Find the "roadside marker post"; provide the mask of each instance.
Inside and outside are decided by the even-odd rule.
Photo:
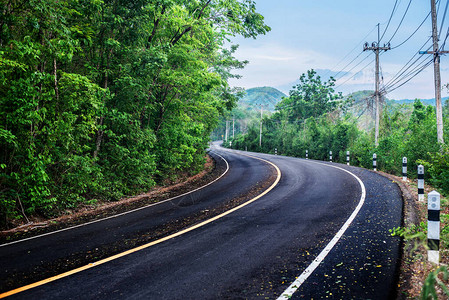
[[[374,171],[377,171],[377,156],[374,152],[373,157],[373,167]]]
[[[347,151],[346,154],[346,160],[348,167],[350,164],[350,151]]]
[[[306,159],[308,159],[308,150],[305,150]]]
[[[406,181],[407,181],[407,157],[403,157],[402,164],[402,173],[403,179],[401,180]]]
[[[428,194],[428,260],[433,263],[439,264],[439,255],[440,233],[440,195],[437,191],[433,191]]]
[[[423,165],[419,165],[418,168],[418,200],[420,201],[424,201],[424,167]]]
[[[275,148],[275,155],[279,155],[277,153],[277,148]]]
[[[329,161],[332,162],[332,151],[329,151]]]

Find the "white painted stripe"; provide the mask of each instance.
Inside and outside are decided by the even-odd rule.
[[[419,179],[418,182],[418,188],[420,189],[424,189],[424,180],[423,179]]]
[[[439,264],[439,251],[437,250],[428,250],[428,260],[433,263],[438,264]]]
[[[428,221],[428,238],[431,239],[440,240],[440,221]]]
[[[183,194],[161,201],[154,203],[135,209],[118,214],[97,220],[62,229],[35,236],[15,241],[3,244],[0,245],[2,247],[22,242],[30,240],[35,239],[69,230],[89,225],[107,220],[145,209],[151,207],[159,205],[182,197],[195,192],[204,188],[214,183],[223,177],[229,170],[229,165],[225,158],[220,155],[216,153],[214,154],[218,156],[226,163],[226,170],[217,178],[213,181],[203,186],[196,189]]]
[[[364,185],[360,178],[351,172],[339,167],[331,165],[323,164],[324,165],[336,168],[348,173],[354,177],[359,182],[362,191],[361,196],[359,203],[349,218],[333,238],[315,259],[306,269],[277,299],[279,300],[290,299],[292,296],[314,271],[325,258],[332,249],[343,235],[347,229],[353,221],[361,209],[365,201],[366,195],[366,190]]]
[[[0,294],[0,299],[49,283],[72,275],[86,270],[109,262],[142,250],[153,246],[187,233],[220,219],[254,202],[267,194],[276,187],[280,180],[282,175],[280,169],[272,162],[250,155],[241,154],[239,155],[250,157],[264,162],[274,167],[277,174],[276,178],[272,185],[259,195],[237,206],[214,217],[170,235],[138,247],[122,252],[110,257],[89,264],[43,280]]]

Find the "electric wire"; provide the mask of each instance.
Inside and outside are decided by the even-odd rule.
[[[375,59],[371,61],[360,70],[346,80],[335,87],[335,89],[339,88],[340,87],[346,83],[350,80],[352,79],[359,73],[365,69],[371,64],[375,61]],[[370,56],[368,55],[364,60],[359,63],[359,64],[364,61]],[[348,74],[350,72],[349,70]]]
[[[396,0],[392,11],[386,27],[385,28],[383,33],[379,40],[379,42],[382,40],[386,32],[387,31],[391,21],[396,9],[398,2],[398,0]]]
[[[412,63],[411,62],[427,44],[430,40],[431,38],[430,36],[427,40],[421,47],[407,62],[392,78],[388,81],[387,85],[391,84],[394,81],[403,74],[410,68],[411,68],[413,64],[417,63],[422,57],[423,56],[419,56],[419,58]],[[432,47],[430,47],[426,50],[428,50]],[[409,65],[410,63],[410,67]]]
[[[405,18],[407,14],[409,9],[412,2],[412,0],[410,0],[402,18],[397,28],[396,29],[396,30],[392,36],[389,40],[388,43],[392,42],[391,41],[397,33],[403,22],[403,21]]]
[[[404,44],[414,36],[418,30],[419,30],[429,17],[431,13],[430,11],[425,18],[414,32],[406,39],[405,40],[394,47],[391,48],[391,50],[395,49],[403,45]]]
[[[431,59],[418,70],[408,79],[399,85],[389,89],[386,91],[384,91],[389,93],[401,87],[407,83],[415,77],[429,66],[433,63],[433,59]]]
[[[401,73],[401,75],[396,78],[392,81],[391,81],[385,86],[387,90],[388,89],[389,89],[400,83],[402,81],[410,76],[415,73],[415,71],[419,69],[424,65],[428,63],[428,60],[424,60],[424,61],[419,63],[418,65],[414,66],[412,65]],[[422,56],[418,58],[420,59],[424,56]],[[409,69],[413,66],[413,69]],[[409,71],[406,73],[404,72]]]
[[[442,31],[443,26],[445,21],[447,11],[449,3],[449,1],[446,1],[445,11],[444,12],[441,24],[439,33],[438,34],[438,40],[440,39],[440,35]]]
[[[343,57],[340,61],[323,75],[324,76],[325,76],[331,72],[331,70],[336,68],[351,54],[358,48],[359,48],[370,34],[375,30],[377,26],[374,26],[358,44]],[[335,73],[338,74],[345,70],[344,69],[343,67],[339,72]],[[352,63],[355,59],[352,59],[354,60],[350,62]],[[336,75],[332,76],[335,78]],[[356,57],[360,56],[360,54]]]
[[[349,66],[363,54],[363,51],[361,52],[350,62],[338,72],[333,76],[336,80],[337,78],[337,77],[340,73],[344,72],[345,69]],[[347,72],[340,77],[342,77],[351,71],[347,71]],[[362,62],[360,62],[354,67],[352,68],[354,68],[360,64]],[[365,57],[364,61],[366,59]],[[363,60],[362,61],[363,63]]]

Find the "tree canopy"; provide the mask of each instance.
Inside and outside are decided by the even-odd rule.
[[[1,0],[0,19],[0,141],[1,148],[0,207],[1,224],[5,224],[9,218],[25,216],[33,212],[49,214],[60,208],[69,207],[90,199],[117,199],[125,195],[147,190],[156,183],[182,170],[198,170],[202,164],[210,133],[218,121],[219,115],[236,105],[237,97],[226,81],[233,76],[232,70],[246,65],[233,57],[236,46],[224,50],[224,45],[234,34],[253,38],[270,30],[256,9],[254,1],[246,0],[25,0],[12,1]]]

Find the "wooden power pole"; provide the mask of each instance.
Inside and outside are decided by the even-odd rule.
[[[262,135],[262,126],[263,110],[263,106],[264,105],[260,104],[260,110],[261,108],[260,115],[260,131],[259,142],[259,146],[261,149]]]
[[[441,88],[440,65],[440,54],[449,53],[449,51],[439,51],[438,40],[437,20],[437,16],[435,0],[431,0],[432,31],[433,43],[433,51],[419,51],[420,54],[434,54],[434,70],[435,92],[436,110],[437,132],[437,137],[438,143],[442,144],[444,143],[443,132],[442,103],[441,98]]]
[[[230,121],[226,120],[225,133],[225,142],[229,141],[228,140],[228,132],[229,122]]]
[[[375,81],[376,79],[375,88],[375,104],[376,108],[375,121],[375,145],[377,148],[378,144],[379,131],[380,115],[381,112],[380,107],[380,100],[381,94],[380,96],[379,64],[379,57],[380,51],[386,51],[391,49],[389,44],[380,47],[380,24],[378,24],[378,41],[371,44],[371,46],[365,42],[363,51],[371,50],[375,52],[376,58],[376,62]]]

